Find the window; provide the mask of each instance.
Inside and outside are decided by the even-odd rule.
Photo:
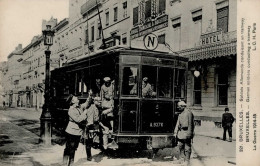
[[[201,76],[197,77],[194,77],[194,88],[193,92],[194,98],[194,105],[200,105],[201,103]]]
[[[229,10],[228,6],[225,7],[217,10],[217,27],[218,31],[219,29],[223,31],[224,32],[228,32],[228,14]]]
[[[98,23],[97,28],[98,26],[97,31],[97,39],[100,39],[102,34],[102,30],[101,27],[102,29],[101,24],[98,20]]]
[[[88,44],[89,42],[88,29],[86,29],[85,34],[85,44]]]
[[[138,7],[135,7],[133,10],[133,24],[135,27],[138,23],[138,21],[139,17],[138,19],[139,12],[138,11]]]
[[[228,75],[226,71],[227,70],[219,70],[218,75],[218,82],[217,86],[218,94],[218,105],[227,105],[228,103]]]
[[[135,67],[124,67],[123,72],[123,77],[122,90],[122,94],[125,95],[135,95],[135,97],[138,93],[137,76],[137,68]]]
[[[175,45],[173,47],[174,51],[178,51],[180,50],[181,36],[181,17],[177,17],[179,18],[172,19],[172,25],[174,29],[173,34],[173,41],[175,41]]]
[[[95,41],[94,40],[94,26],[92,26],[91,29],[91,42]]]
[[[157,72],[157,67],[151,66],[143,66],[142,69],[142,97],[147,98],[157,97],[156,96],[156,88]]]
[[[151,16],[151,0],[149,0],[145,2],[145,19],[152,17]]]
[[[125,45],[127,44],[127,37],[123,37],[125,38],[122,38],[122,44]]]
[[[110,25],[109,24],[109,12],[107,12],[106,15],[106,26]]]
[[[173,80],[172,82],[173,70],[170,68],[159,68],[158,79],[158,87],[159,97],[167,98],[171,98],[172,96],[172,90]]]
[[[165,12],[166,4],[166,0],[159,0],[159,13],[161,13]]]
[[[114,10],[114,21],[115,23],[118,19],[118,7],[115,7]]]
[[[177,28],[181,26],[181,17],[176,18],[172,19],[172,24],[173,28]]]
[[[202,32],[202,9],[198,9],[200,10],[197,10],[193,12],[192,13],[192,18],[194,25],[192,29],[193,33],[194,34],[189,36],[191,36],[190,42],[191,40],[191,47],[197,46],[196,45],[198,42],[199,44],[201,34]]]
[[[158,43],[161,44],[165,44],[165,34],[161,34],[163,35],[159,35],[158,38]]]
[[[174,90],[175,94],[175,98],[184,98],[185,96],[185,70],[177,69],[175,71],[175,82],[174,84],[175,88]]]
[[[123,3],[123,18],[126,18],[127,16],[127,1]]]

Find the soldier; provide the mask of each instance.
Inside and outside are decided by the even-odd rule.
[[[194,134],[194,116],[192,112],[188,109],[186,108],[186,104],[184,101],[180,101],[179,103],[178,101],[178,108],[180,109],[181,113],[178,118],[174,132],[174,135],[175,137],[178,141],[178,145],[180,152],[180,157],[178,161],[176,162],[180,163],[184,162],[187,164],[188,164],[190,160],[191,150],[191,144]]]
[[[101,104],[103,110],[102,114],[106,114],[108,119],[109,119],[110,123],[110,124],[112,128],[110,131],[111,134],[113,131],[113,118],[114,100],[114,81],[111,81],[110,77],[105,77],[104,79],[104,83],[101,87],[100,96],[102,101]]]
[[[81,136],[83,132],[83,127],[81,123],[85,121],[87,118],[87,113],[88,109],[85,109],[89,106],[90,102],[90,95],[92,94],[89,94],[89,96],[85,103],[79,105],[79,101],[78,97],[74,96],[75,95],[70,95],[67,100],[70,106],[68,113],[69,117],[69,122],[67,126],[65,131],[66,133],[66,143],[64,151],[63,160],[63,164],[66,165],[73,165],[74,161],[75,151],[77,150],[80,140]]]
[[[230,113],[229,112],[229,108],[225,108],[225,113],[223,113],[222,118],[222,126],[224,130],[223,137],[224,142],[226,139],[226,131],[228,131],[229,137],[229,142],[232,142],[232,125],[234,121],[234,118],[232,114]]]
[[[152,97],[156,96],[156,92],[154,92],[152,86],[148,81],[148,77],[144,77],[142,83],[142,97]],[[137,84],[135,84],[132,89],[131,88],[130,94],[137,94]]]

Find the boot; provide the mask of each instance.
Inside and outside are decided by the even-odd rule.
[[[87,158],[88,161],[92,161],[91,147],[89,148],[90,147],[86,148]]]
[[[229,142],[232,142],[232,137],[230,137],[229,140]]]

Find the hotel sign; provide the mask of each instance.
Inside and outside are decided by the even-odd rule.
[[[146,35],[150,33],[166,27],[168,27],[168,15],[164,15],[160,17],[159,17],[154,21],[148,21],[143,24],[144,25],[138,26],[133,28],[130,32],[131,39],[134,39],[139,37],[142,36]]]
[[[217,31],[215,32],[208,33],[206,34],[202,34],[200,38],[200,45],[205,45],[212,44],[220,42],[224,41],[223,40],[223,35],[222,31]]]

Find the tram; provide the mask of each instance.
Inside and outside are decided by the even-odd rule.
[[[169,53],[137,49],[123,48],[113,48],[84,58],[73,61],[60,68],[56,69],[51,72],[51,87],[52,113],[56,124],[62,128],[66,126],[64,118],[67,113],[69,106],[65,101],[69,94],[74,94],[78,96],[81,101],[85,101],[87,97],[89,89],[92,89],[94,93],[99,93],[97,87],[103,84],[103,77],[110,77],[114,85],[114,108],[113,112],[114,116],[113,130],[112,137],[119,148],[130,147],[135,147],[141,149],[151,149],[156,150],[168,147],[173,147],[174,138],[173,133],[177,119],[178,113],[176,106],[177,101],[186,99],[187,82],[186,78],[188,63],[188,59]],[[144,77],[151,86],[152,92],[149,96],[143,93],[142,88]],[[101,80],[98,86],[98,81]]]

